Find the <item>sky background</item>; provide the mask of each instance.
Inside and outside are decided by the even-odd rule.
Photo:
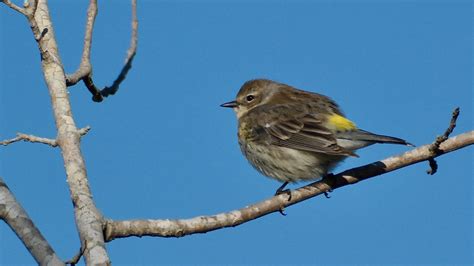
[[[79,128],[90,124],[92,130],[82,140],[82,149],[95,202],[105,216],[114,219],[165,218],[186,218],[229,211],[269,198],[280,184],[261,175],[252,168],[241,154],[237,143],[235,114],[218,106],[234,98],[242,83],[250,79],[264,77],[330,96],[340,104],[348,117],[362,129],[403,138],[417,145],[430,143],[447,128],[453,108],[460,106],[461,112],[454,135],[473,129],[472,44],[472,3],[468,1],[383,1],[290,2],[276,1],[138,1],[139,29],[138,52],[131,71],[117,94],[101,103],[95,103],[82,83],[70,88],[73,115]],[[317,197],[288,208],[286,218],[276,213],[236,227],[175,239],[152,237],[118,239],[106,245],[113,264],[346,264],[350,263],[397,264],[473,264],[473,148],[469,147],[438,158],[439,170],[435,176],[426,175],[429,164],[425,162],[334,191],[331,198]],[[63,260],[70,259],[80,248],[60,150],[39,144],[16,143],[7,147],[0,147],[0,174],[46,238]],[[18,132],[53,138],[56,134],[49,96],[40,67],[39,54],[25,17],[0,4],[0,139],[12,138]],[[110,85],[122,67],[130,36],[130,1],[101,1],[94,31],[92,54],[95,83],[100,86]],[[50,10],[65,72],[73,72],[78,66],[82,49],[87,1],[57,1],[50,1]],[[6,224],[0,222],[0,265],[35,264],[31,256]],[[337,172],[405,152],[409,147],[393,145],[375,145],[358,152],[361,158],[350,158],[337,168]]]

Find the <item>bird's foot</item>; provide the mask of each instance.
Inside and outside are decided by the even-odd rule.
[[[290,201],[292,197],[291,192],[291,190],[289,189],[284,189],[288,183],[289,182],[286,182],[282,184],[276,191],[274,195],[275,196],[277,196],[283,194],[287,194],[288,196],[288,201]]]
[[[277,189],[274,195],[277,196],[283,194],[287,194],[288,196],[288,201],[290,201],[292,197],[290,189],[284,189],[288,183],[289,182],[285,182]],[[279,209],[279,213],[284,216],[288,215],[284,212],[284,207],[282,207]]]
[[[287,215],[284,211],[284,207],[282,207],[278,210],[279,212],[282,216],[286,216]]]
[[[324,175],[322,179],[323,180],[330,179],[334,177],[334,174],[330,173],[329,173],[325,175]],[[328,194],[331,193],[333,191],[330,187],[328,190],[324,192],[325,197],[327,198],[331,198],[332,197]]]
[[[329,199],[330,198],[331,198],[330,194],[328,193],[330,193],[334,190],[330,189],[328,189],[328,190],[324,192],[325,197]]]

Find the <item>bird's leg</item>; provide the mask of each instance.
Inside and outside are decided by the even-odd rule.
[[[286,193],[287,195],[288,193],[288,201],[292,200],[291,199],[291,190],[289,189],[284,189],[288,183],[289,182],[284,182],[276,191],[274,195],[276,196],[282,194]]]
[[[274,195],[277,196],[284,193],[288,194],[288,201],[292,200],[291,199],[291,190],[289,189],[284,189],[288,183],[289,182],[284,182],[276,191]],[[281,207],[279,211],[281,215],[286,216],[286,214],[284,212],[284,207]]]
[[[327,198],[331,198],[332,197],[328,194],[331,193],[333,191],[330,187],[328,190],[324,192],[325,197]],[[322,177],[323,180],[326,179],[332,178],[334,175],[335,174],[329,173]]]

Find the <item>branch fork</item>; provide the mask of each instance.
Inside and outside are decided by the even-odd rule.
[[[131,68],[133,59],[136,53],[138,36],[137,37],[138,25],[136,11],[136,0],[132,0],[132,30],[130,46],[128,50],[124,65],[119,75],[110,87],[106,86],[102,89],[99,89],[94,83],[92,77],[93,68],[90,59],[90,55],[92,40],[93,28],[98,11],[97,0],[90,0],[87,15],[86,31],[85,32],[83,52],[80,65],[78,69],[74,73],[66,75],[66,84],[68,87],[77,84],[81,79],[92,95],[92,100],[95,102],[102,102],[104,98],[115,94],[118,90],[120,85],[125,79],[128,72]]]

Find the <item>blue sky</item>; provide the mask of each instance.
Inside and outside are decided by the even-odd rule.
[[[219,104],[233,99],[242,83],[249,79],[264,77],[330,96],[340,104],[348,117],[365,130],[404,138],[417,145],[429,143],[447,127],[452,109],[459,105],[461,112],[454,135],[473,129],[472,53],[472,4],[468,1],[387,1],[379,4],[374,1],[294,1],[228,1],[139,1],[139,47],[132,69],[118,94],[99,104],[92,102],[90,93],[80,84],[69,89],[73,112],[78,127],[89,125],[93,128],[81,142],[95,203],[105,216],[115,219],[148,218],[186,218],[233,210],[269,197],[280,184],[255,172],[240,153],[236,136],[236,118],[230,110],[220,108]],[[116,240],[106,245],[114,264],[169,264],[326,264],[330,263],[473,264],[473,148],[467,148],[439,158],[439,172],[433,176],[426,175],[427,163],[422,163],[333,192],[331,199],[317,197],[287,209],[288,216],[273,214],[237,227],[176,239],[143,237]],[[62,259],[69,259],[78,251],[79,243],[60,151],[39,144],[17,143],[0,149],[0,174]],[[5,6],[0,7],[0,139],[13,137],[18,132],[54,138],[55,130],[49,97],[40,69],[39,55],[26,20]],[[110,85],[122,66],[130,35],[130,10],[128,1],[101,2],[94,33],[92,57],[95,83],[100,86]],[[50,1],[50,9],[64,66],[67,72],[75,71],[81,55],[86,2]],[[33,259],[10,229],[3,222],[0,226],[0,265],[34,264]],[[408,147],[392,145],[375,145],[358,152],[361,158],[351,158],[337,168],[336,172],[404,152]]]

